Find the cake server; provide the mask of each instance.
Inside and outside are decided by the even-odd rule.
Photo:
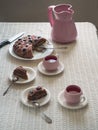
[[[4,40],[0,42],[0,48],[6,45],[11,43],[23,35],[24,35],[24,32],[20,32],[22,33],[19,33],[12,37],[8,39]]]

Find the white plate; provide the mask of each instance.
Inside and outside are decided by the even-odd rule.
[[[52,71],[47,71],[44,67],[41,61],[38,65],[38,69],[42,74],[49,75],[56,75],[60,73],[64,70],[64,66],[63,63],[60,62],[60,64],[57,69],[58,70]]]
[[[12,44],[11,42],[9,49],[9,53],[14,57],[21,60],[36,60],[41,59],[47,56],[48,55],[50,55],[53,51],[53,49],[47,49],[43,52],[40,52],[34,51],[33,55],[35,56],[32,58],[23,58],[15,54],[13,50],[13,46],[15,43],[14,41]],[[49,48],[53,48],[53,44],[47,41],[47,43],[46,47]]]
[[[22,84],[27,83],[33,81],[35,79],[36,75],[36,73],[34,69],[30,67],[27,67],[23,66],[23,68],[27,70],[28,79],[27,80],[19,78],[19,80],[15,82],[15,83],[19,84],[17,83]],[[13,70],[9,77],[9,78],[12,82],[13,75]]]
[[[79,109],[84,107],[88,104],[87,99],[87,97],[83,95],[85,98],[84,97],[85,100],[84,101],[79,103],[80,104],[74,105],[70,105],[66,103],[66,99],[64,97],[64,90],[62,90],[58,95],[58,101],[60,104],[62,106],[68,109],[74,109],[72,110],[77,109]]]
[[[30,87],[24,90],[21,94],[21,100],[23,104],[29,107],[34,107],[32,103],[28,102],[27,96],[29,91],[35,88],[36,87],[38,86],[32,86],[34,87]],[[48,91],[45,87],[44,89],[47,91],[47,95],[46,96],[42,98],[37,100],[40,104],[40,106],[42,106],[48,103],[50,99],[50,94],[49,89]]]

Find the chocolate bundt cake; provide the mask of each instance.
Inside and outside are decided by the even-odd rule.
[[[31,101],[39,99],[47,95],[47,94],[46,90],[42,87],[39,86],[33,89],[33,90],[28,93],[28,100]]]
[[[45,40],[47,39],[43,38],[33,35],[30,35],[26,36],[22,38],[17,40],[13,46],[13,50],[15,54],[23,58],[33,58],[33,52],[34,50],[38,51],[38,49],[37,48],[42,45],[47,41]]]
[[[17,67],[13,72],[13,75],[20,78],[27,80],[28,78],[27,74],[27,70],[25,69],[21,66]]]

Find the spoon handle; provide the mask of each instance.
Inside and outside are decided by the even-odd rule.
[[[11,84],[10,84],[6,90],[4,91],[3,96],[5,96],[5,95],[8,91],[11,86],[18,80],[20,80],[18,79],[20,78],[15,76],[12,80]]]
[[[48,123],[52,123],[52,119],[43,112],[42,111],[41,115],[44,120]],[[34,107],[40,109],[40,103],[39,103],[36,101],[32,101],[32,105],[34,105]],[[36,108],[36,110],[37,110],[37,109]]]
[[[44,113],[42,113],[42,118],[48,123],[52,123],[52,119]]]
[[[14,82],[12,82],[8,87],[3,94],[4,97],[5,95],[8,91],[11,86],[12,86]]]

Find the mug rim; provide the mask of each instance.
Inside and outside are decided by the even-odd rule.
[[[70,85],[68,86],[67,86],[65,90],[67,94],[72,95],[79,95],[81,92],[82,94],[82,92],[81,88],[77,85]],[[76,93],[70,93],[71,91],[76,91]],[[72,89],[73,89],[74,90],[72,90]]]
[[[58,60],[57,56],[53,55],[49,55],[45,57],[44,60],[47,61],[51,59],[53,59],[57,61]],[[49,59],[49,57],[50,57],[50,58]]]

